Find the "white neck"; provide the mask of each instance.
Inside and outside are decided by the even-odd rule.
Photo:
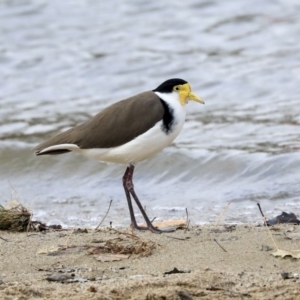
[[[154,92],[157,96],[166,102],[170,107],[174,109],[183,110],[185,111],[185,105],[182,105],[180,102],[179,94],[178,93],[173,91],[172,93],[166,93]]]

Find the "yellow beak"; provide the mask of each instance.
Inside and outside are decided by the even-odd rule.
[[[180,101],[182,105],[184,105],[189,101],[187,100],[192,100],[202,104],[205,104],[205,102],[199,97],[195,94],[191,92],[191,89],[189,84],[187,83],[185,84],[180,86],[179,94],[180,96]]]
[[[195,101],[202,104],[205,104],[205,102],[199,97],[195,94],[191,92],[190,92],[187,97],[187,99]]]

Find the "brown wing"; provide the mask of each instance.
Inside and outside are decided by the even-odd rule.
[[[37,155],[44,149],[59,144],[77,144],[81,149],[96,148],[109,148],[122,145],[142,134],[152,127],[163,118],[164,110],[163,106],[158,96],[153,91],[148,91],[116,103],[108,107],[86,122],[49,139],[34,148]],[[40,154],[62,154],[70,151],[66,149],[58,149],[60,150],[49,151]]]

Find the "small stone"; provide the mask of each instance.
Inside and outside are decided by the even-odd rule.
[[[273,250],[273,248],[267,245],[262,245],[260,250],[263,251],[269,251]]]
[[[282,272],[281,275],[284,280],[292,278],[290,276],[290,273],[286,272]]]
[[[75,275],[73,274],[53,274],[51,275],[47,277],[46,276],[46,280],[54,282],[65,282],[70,279],[74,278]]]
[[[193,298],[185,291],[181,291],[178,293],[178,297],[179,296],[181,300],[193,300]]]
[[[94,293],[97,292],[96,288],[93,286],[91,286],[87,288],[87,291]]]
[[[77,228],[79,229],[76,229],[73,233],[77,234],[80,233],[88,233],[88,231],[85,227],[85,229]]]

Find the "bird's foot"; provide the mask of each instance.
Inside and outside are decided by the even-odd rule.
[[[136,224],[131,224],[131,228],[132,227],[137,230],[143,231],[148,230],[152,232],[153,233],[159,234],[164,233],[168,233],[176,231],[176,229],[164,229],[166,230],[158,229],[158,228],[153,226],[152,224],[145,226],[139,226]]]

